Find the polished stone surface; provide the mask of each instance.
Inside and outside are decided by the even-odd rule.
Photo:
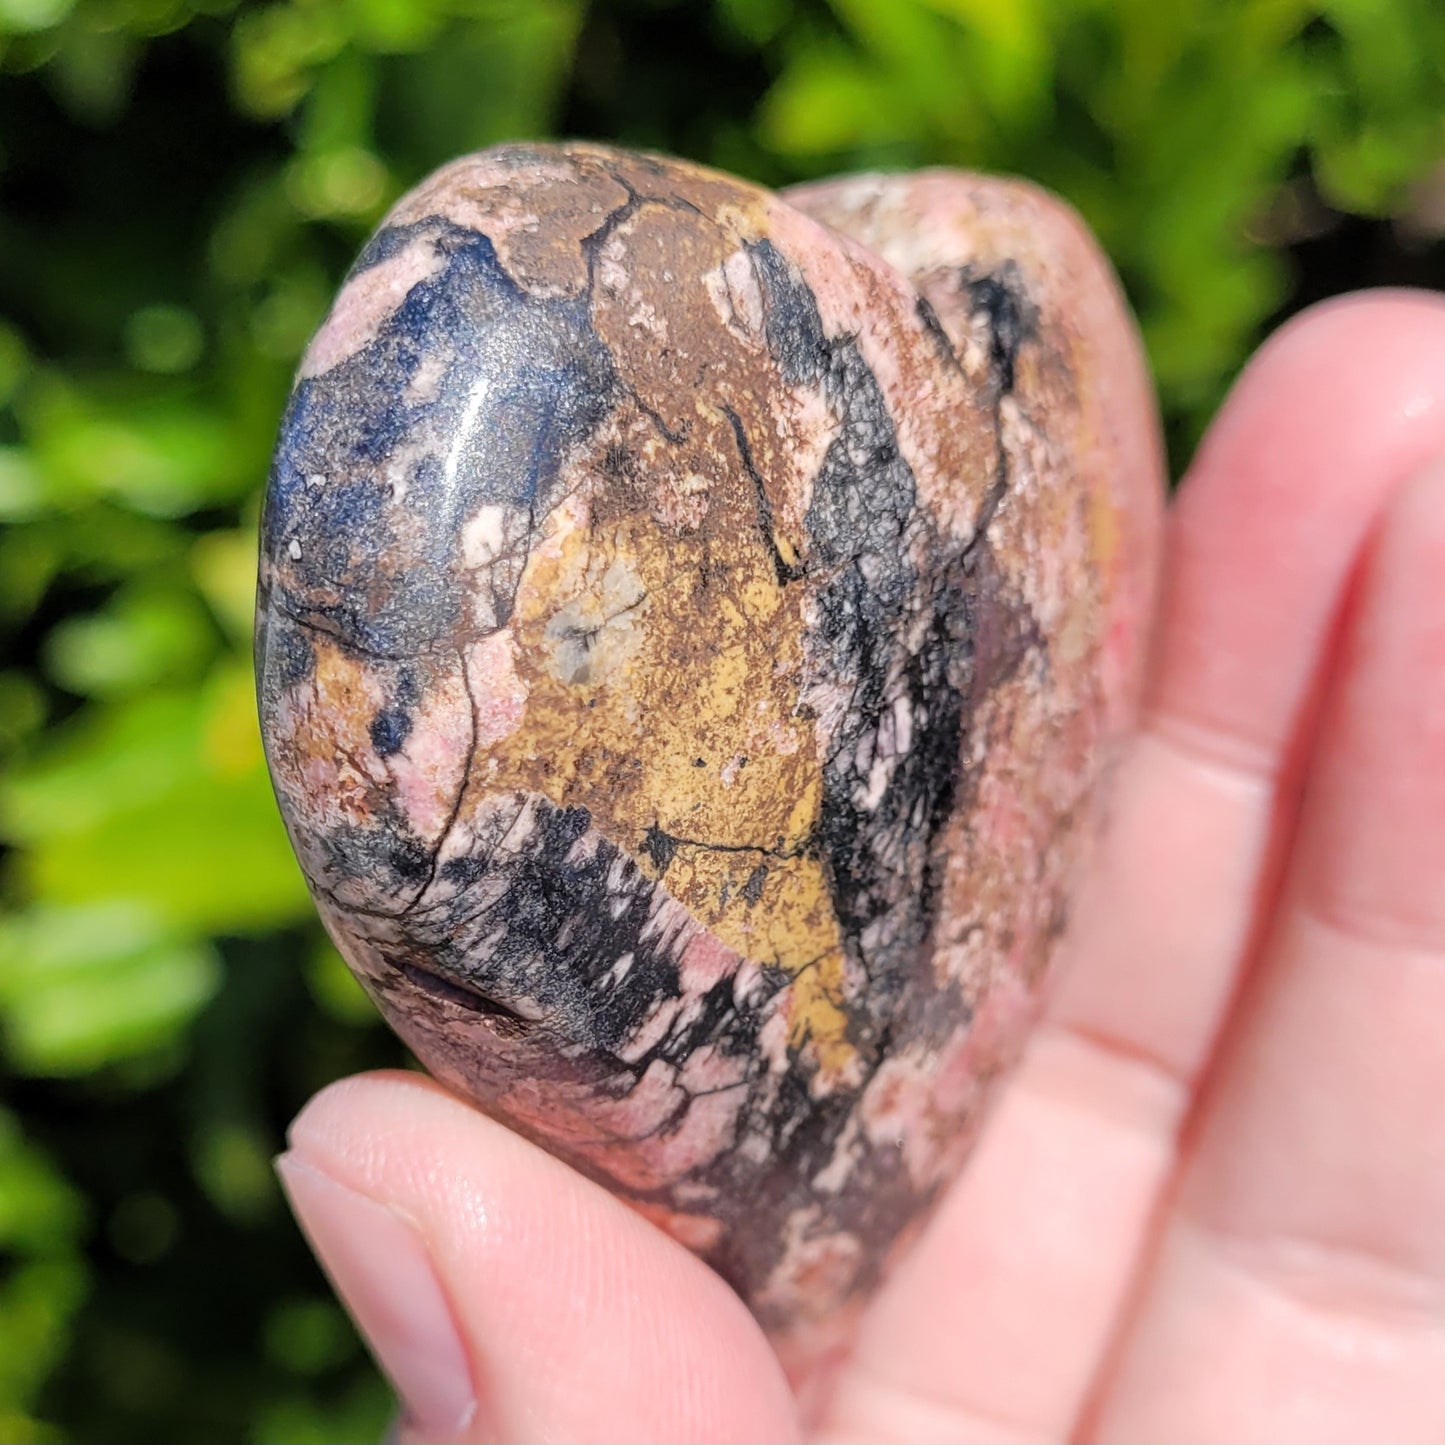
[[[800,1350],[838,1330],[971,1148],[989,1087],[1013,1060],[1035,1012],[1094,821],[1101,768],[1130,711],[1147,601],[1148,484],[1157,465],[1137,352],[1108,270],[1068,213],[1032,188],[953,173],[854,178],[778,196],[681,162],[578,145],[500,148],[450,164],[401,201],[366,247],[303,361],[281,433],[263,519],[258,666],[267,755],[293,842],[332,937],[395,1028],[437,1076],[611,1188],[716,1265],[782,1340]]]

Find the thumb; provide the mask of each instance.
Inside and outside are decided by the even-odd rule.
[[[775,1355],[742,1303],[705,1265],[594,1184],[419,1075],[373,1073],[330,1086],[310,1102],[294,1123],[278,1171],[302,1227],[336,1288],[403,1402],[405,1439],[457,1442],[608,1439],[698,1441],[793,1439],[798,1432],[794,1405]]]

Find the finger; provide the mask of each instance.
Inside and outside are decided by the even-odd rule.
[[[1307,791],[1286,902],[1209,1095],[1198,1144],[1097,1427],[1103,1439],[1438,1440],[1445,1423],[1445,1143],[1438,1110],[1445,1091],[1445,778],[1445,467],[1439,467],[1393,506],[1370,559],[1334,679]]]
[[[1137,1251],[1175,1164],[1178,1129],[1250,950],[1250,939],[1269,896],[1270,859],[1291,811],[1290,756],[1308,727],[1315,676],[1327,655],[1346,577],[1379,508],[1423,457],[1445,445],[1445,304],[1397,293],[1351,299],[1314,310],[1276,336],[1242,378],[1187,478],[1170,524],[1163,617],[1144,728],[1117,776],[1110,827],[1071,928],[1061,991],[967,1174],[872,1313],[836,1400],[831,1429],[839,1436],[893,1438],[888,1421],[914,1410],[919,1429],[976,1439],[1055,1438],[1068,1433],[1087,1394],[1134,1273]]]
[[[1080,919],[1076,966],[1063,977],[1055,1018],[1189,1084],[1207,1060],[1254,929],[1268,904],[1271,852],[1284,844],[1295,788],[1348,578],[1382,509],[1403,483],[1445,445],[1445,301],[1422,293],[1363,293],[1317,307],[1280,332],[1250,365],[1206,438],[1170,512],[1160,635],[1143,736],[1117,796],[1116,820],[1088,917]]]
[[[402,1399],[409,1436],[426,1440],[785,1440],[797,1437],[792,1401],[774,1354],[736,1296],[700,1262],[589,1181],[423,1078],[392,1074],[353,1078],[323,1091],[297,1118],[279,1168],[301,1223],[339,1292]]]

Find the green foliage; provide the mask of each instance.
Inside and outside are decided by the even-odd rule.
[[[1186,450],[1265,327],[1301,301],[1380,277],[1428,277],[1440,251],[1403,238],[1445,155],[1445,9],[1417,0],[592,0],[0,0],[0,838],[0,1064],[11,1106],[0,1117],[0,1439],[328,1441],[377,1437],[388,1400],[282,1210],[268,1165],[286,1121],[309,1093],[342,1072],[402,1058],[318,929],[275,813],[256,733],[249,663],[256,504],[291,367],[361,238],[400,191],[448,156],[504,138],[578,132],[678,151],[776,183],[848,168],[942,163],[1023,172],[1077,204],[1110,249],[1140,314],[1175,447]]]
[[[804,165],[856,154],[881,163],[928,161],[1021,172],[1060,191],[1079,207],[1111,252],[1137,304],[1166,408],[1198,427],[1286,287],[1280,260],[1258,233],[1270,201],[1301,165],[1331,206],[1368,214],[1388,213],[1406,186],[1444,153],[1445,12],[1428,0],[1222,3],[1217,0],[1018,0],[1007,6],[984,0],[833,0],[842,31],[819,43],[801,35],[759,114],[763,141]]]

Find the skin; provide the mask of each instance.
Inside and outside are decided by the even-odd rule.
[[[296,1120],[282,1171],[312,1242],[407,1401],[407,1439],[1437,1440],[1445,1417],[1445,1149],[1436,1103],[1445,1089],[1445,968],[1445,325],[1445,304],[1402,293],[1344,298],[1298,318],[1262,348],[1206,438],[1167,520],[1158,626],[1140,728],[1115,779],[1111,825],[1068,934],[1063,981],[966,1174],[865,1315],[848,1363],[791,1390],[765,1337],[734,1295],[698,1260],[594,1184],[423,1078],[394,1074],[359,1077],[325,1089]],[[400,1262],[404,1236],[432,1293],[411,1312],[384,1289],[381,1255]]]

